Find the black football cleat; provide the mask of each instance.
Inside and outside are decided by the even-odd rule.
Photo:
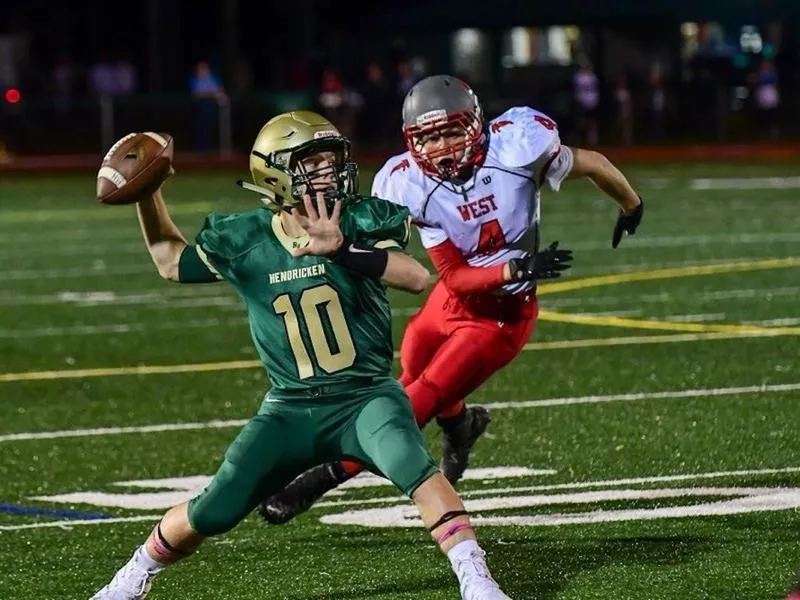
[[[257,509],[258,514],[268,523],[276,525],[283,524],[310,509],[313,504],[327,492],[333,489],[348,479],[347,475],[342,469],[339,463],[326,463],[309,469],[294,479],[282,490],[260,503]]]
[[[491,417],[488,410],[481,406],[470,406],[458,417],[437,420],[444,432],[442,457],[440,467],[442,472],[451,484],[455,485],[462,477],[469,463],[469,456],[472,448],[476,441],[486,430],[491,421]]]

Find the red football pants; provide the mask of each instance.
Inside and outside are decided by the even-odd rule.
[[[475,297],[457,297],[440,281],[436,285],[422,308],[409,322],[405,331],[400,350],[402,371],[400,380],[409,396],[417,423],[423,427],[436,416],[453,416],[463,408],[463,399],[514,358],[528,341],[534,329],[538,314],[538,306],[535,297],[520,296],[498,297],[488,295]],[[348,473],[354,474],[362,469],[357,463],[344,462],[343,466]]]

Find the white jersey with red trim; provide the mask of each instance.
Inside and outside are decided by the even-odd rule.
[[[410,210],[413,222],[418,226],[423,246],[430,248],[449,240],[457,247],[471,266],[490,266],[527,255],[537,250],[540,213],[540,190],[544,184],[556,192],[572,168],[573,158],[571,150],[561,144],[556,123],[544,114],[529,107],[513,107],[488,124],[488,147],[483,165],[475,169],[470,179],[462,184],[439,180],[422,172],[408,151],[389,159],[374,177],[372,195],[406,206]],[[529,289],[532,284],[527,282],[506,285],[502,288],[505,293],[517,293]]]

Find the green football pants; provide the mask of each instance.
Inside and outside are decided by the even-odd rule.
[[[360,462],[372,471],[387,478],[409,497],[417,487],[437,471],[412,414],[408,397],[398,382],[390,377],[355,383],[321,387],[307,393],[269,392],[257,414],[244,426],[227,450],[223,463],[206,489],[189,503],[189,518],[192,529],[204,536],[216,535],[230,530],[248,515],[258,503],[283,488],[299,474],[317,464],[344,459]]]

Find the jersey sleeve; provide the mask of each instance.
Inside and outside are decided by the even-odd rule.
[[[380,248],[406,249],[410,235],[410,213],[406,207],[376,197],[362,198],[347,209],[351,225],[345,233],[352,236],[355,240]]]
[[[514,107],[490,123],[490,130],[495,137],[498,154],[501,162],[510,167],[527,169],[533,174],[539,187],[546,185],[553,191],[558,191],[562,182],[572,169],[573,157],[570,148],[562,145],[557,124],[545,114],[528,107]]]
[[[215,267],[210,263],[204,251],[199,246],[189,245],[184,248],[179,258],[178,275],[178,281],[181,283],[210,283],[220,281],[222,277]]]
[[[535,177],[540,189],[545,185],[553,191],[559,191],[561,185],[572,170],[574,159],[572,151],[568,146],[561,145],[560,141],[551,146],[546,152],[529,166]]]
[[[374,197],[386,200],[393,201],[388,190],[389,181],[388,180],[390,169],[389,163],[387,161],[383,166],[376,174],[372,181],[371,196]]]
[[[438,227],[421,222],[411,220],[416,225],[420,235],[420,239],[423,245],[427,249],[432,248],[449,240],[449,239],[445,231]]]
[[[505,263],[484,267],[476,267],[470,266],[457,247],[450,240],[446,240],[435,247],[428,248],[428,254],[443,282],[455,294],[462,295],[486,293],[496,289],[505,284],[504,271]]]
[[[232,216],[219,213],[212,213],[206,218],[202,227],[195,239],[195,247],[198,258],[211,272],[222,278],[229,280],[236,280],[232,262],[232,258],[234,254],[234,242],[228,230]]]

